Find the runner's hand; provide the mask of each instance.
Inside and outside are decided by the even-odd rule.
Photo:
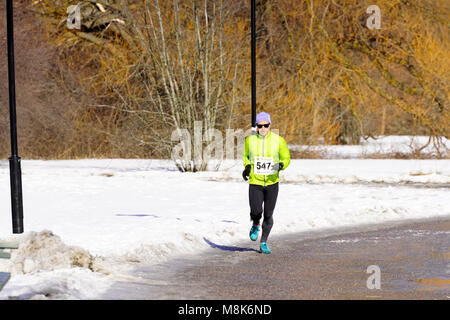
[[[277,171],[281,171],[283,167],[283,163],[279,162],[281,163],[277,163],[273,165],[273,170]]]
[[[242,174],[244,180],[247,181],[251,170],[251,165],[247,165],[245,168],[245,169]]]

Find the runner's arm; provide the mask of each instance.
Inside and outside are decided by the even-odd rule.
[[[286,169],[290,163],[290,153],[285,140],[283,139],[285,138],[280,137],[279,148],[279,152],[280,162],[284,164],[283,165],[282,170]]]
[[[243,163],[244,167],[251,164],[250,160],[249,151],[249,137],[246,137],[245,140],[244,148],[243,153]]]

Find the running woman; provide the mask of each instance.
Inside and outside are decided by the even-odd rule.
[[[244,181],[249,180],[249,193],[250,217],[253,222],[249,236],[252,241],[257,241],[260,228],[260,221],[263,215],[262,232],[260,246],[260,252],[267,254],[272,253],[268,247],[267,240],[273,225],[273,212],[275,207],[278,194],[279,184],[279,171],[286,169],[290,162],[290,153],[288,149],[286,141],[280,136],[271,131],[271,119],[268,113],[262,112],[256,115],[257,134],[246,137],[243,158],[243,162],[245,169],[242,174]]]

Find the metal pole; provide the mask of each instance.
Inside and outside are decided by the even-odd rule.
[[[13,24],[13,0],[7,0],[7,37],[8,59],[8,70],[9,92],[10,120],[11,148],[11,157],[9,157],[10,171],[11,198],[12,212],[12,217],[13,233],[23,233],[23,209],[22,192],[21,169],[21,159],[18,155],[17,137],[16,116],[15,84],[14,63],[14,47]]]
[[[252,94],[251,98],[252,116],[252,127],[256,132],[256,34],[255,11],[255,0],[251,0],[251,68]]]

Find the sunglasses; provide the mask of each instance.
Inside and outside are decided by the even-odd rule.
[[[257,127],[260,128],[265,127],[263,128],[267,128],[271,125],[269,124],[257,124]]]

